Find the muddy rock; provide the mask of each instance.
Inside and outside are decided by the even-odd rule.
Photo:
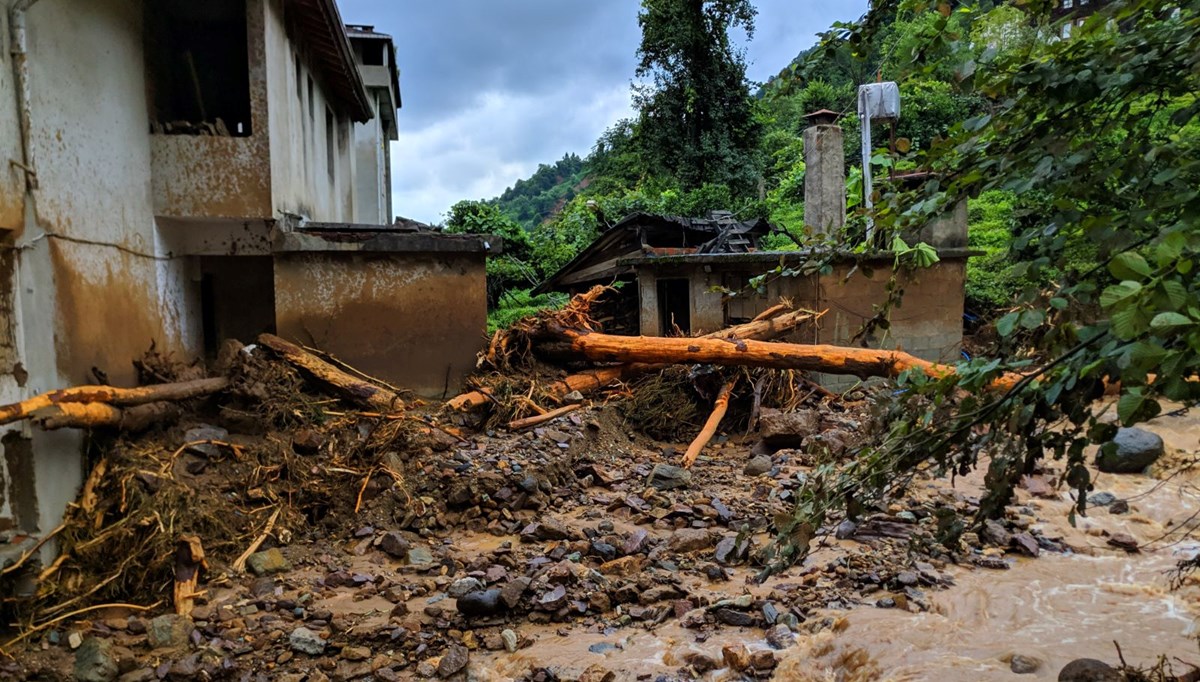
[[[525,576],[520,576],[505,584],[501,591],[500,596],[505,605],[511,608],[515,608],[519,603],[522,597],[528,589],[531,583],[531,579]]]
[[[479,579],[472,577],[467,577],[454,581],[447,590],[448,596],[457,599],[462,597],[470,593],[483,589],[484,585]]]
[[[714,617],[722,623],[737,627],[748,627],[756,624],[756,619],[752,614],[728,608],[723,607],[716,609],[713,613]]]
[[[598,664],[593,664],[586,669],[578,678],[578,682],[613,682],[616,678],[615,673],[606,669],[602,666]]]
[[[502,599],[503,589],[494,588],[487,590],[470,592],[456,599],[456,605],[459,612],[469,618],[477,618],[493,616],[505,610],[507,603]]]
[[[302,455],[314,455],[323,447],[328,440],[326,436],[316,429],[308,428],[304,428],[295,432],[292,437],[292,448],[295,453]]]
[[[719,541],[714,551],[714,558],[717,563],[726,566],[738,565],[744,561],[749,550],[749,539],[744,537],[739,544],[737,536],[726,536]]]
[[[795,643],[795,636],[787,626],[782,624],[778,624],[768,629],[766,633],[766,640],[771,647],[778,650],[787,649]]]
[[[1088,496],[1087,501],[1089,505],[1100,507],[1107,507],[1117,500],[1116,496],[1110,492],[1104,491],[1102,492],[1098,492]]]
[[[1058,682],[1120,682],[1125,678],[1118,670],[1103,662],[1095,659],[1082,658],[1071,661],[1061,669],[1058,678]]]
[[[290,571],[293,567],[278,548],[272,548],[267,550],[254,553],[247,558],[247,568],[257,576],[266,576]]]
[[[326,646],[326,642],[320,635],[306,627],[301,626],[292,631],[289,637],[289,646],[294,651],[315,656],[320,655],[324,652]]]
[[[749,460],[743,469],[743,473],[747,476],[753,477],[768,473],[771,470],[773,463],[770,457],[765,455],[759,455]]]
[[[1137,427],[1120,428],[1112,441],[1102,446],[1096,457],[1096,465],[1101,472],[1119,474],[1140,473],[1160,458],[1164,452],[1164,443],[1161,437],[1156,434]]]
[[[438,663],[437,670],[438,677],[446,678],[452,676],[465,668],[469,661],[469,654],[467,649],[460,645],[451,645]]]
[[[434,563],[434,559],[432,554],[428,548],[422,547],[413,547],[406,552],[406,560],[408,564],[417,569],[424,569],[432,567]]]
[[[393,557],[399,559],[405,558],[410,550],[411,546],[407,539],[404,538],[402,534],[396,531],[391,531],[386,533],[379,539],[378,546],[380,550]]]
[[[567,600],[566,588],[562,585],[558,586],[543,594],[538,599],[538,607],[547,611],[555,611],[565,605]]]
[[[148,642],[152,648],[172,648],[186,646],[190,641],[194,626],[190,618],[174,614],[164,614],[153,619],[149,622],[146,633]]]
[[[750,667],[750,662],[751,654],[747,647],[743,644],[729,644],[722,647],[722,657],[726,666],[736,672],[741,672]]]
[[[366,660],[371,657],[371,652],[370,648],[363,646],[347,646],[342,649],[340,654],[343,659],[350,661],[361,661]]]
[[[692,479],[692,473],[686,469],[665,463],[659,463],[654,466],[647,480],[648,484],[660,490],[669,490],[688,486]]]
[[[668,549],[674,552],[684,553],[702,550],[713,546],[715,539],[714,534],[705,529],[686,528],[675,531],[668,540]]]
[[[505,650],[510,653],[517,651],[519,643],[518,635],[511,629],[505,629],[501,631],[500,636]]]
[[[1131,553],[1137,553],[1139,550],[1139,541],[1128,533],[1118,532],[1109,537],[1107,541],[1108,545],[1125,551]]]
[[[73,670],[75,679],[81,682],[112,682],[118,678],[119,667],[113,644],[110,640],[93,637],[87,637],[76,651]]]
[[[802,446],[806,437],[817,434],[820,430],[820,420],[819,415],[816,411],[808,410],[798,410],[791,412],[784,412],[772,409],[762,409],[759,421],[759,429],[762,440],[766,445],[777,448],[788,447],[797,447]]]
[[[1041,666],[1042,662],[1039,658],[1018,654],[1014,654],[1009,661],[1011,671],[1015,674],[1032,674],[1037,672]]]

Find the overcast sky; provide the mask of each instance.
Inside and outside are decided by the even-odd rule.
[[[338,0],[344,21],[372,25],[396,39],[403,103],[399,116],[399,141],[393,145],[393,185],[395,213],[430,223],[441,221],[450,205],[461,199],[491,198],[534,171],[539,163],[551,163],[569,152],[586,155],[601,131],[630,112],[630,88],[639,38],[636,0]],[[762,81],[777,72],[833,22],[857,18],[866,10],[867,0],[757,0],[756,34],[747,47],[750,79]]]

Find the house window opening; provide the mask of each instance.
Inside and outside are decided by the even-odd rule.
[[[150,92],[150,125],[152,133],[180,135],[247,136],[252,135],[252,113],[250,95],[246,0],[211,0],[201,3],[184,0],[159,0],[145,4],[145,51]]]
[[[658,306],[660,319],[660,333],[666,336],[683,335],[690,333],[690,288],[688,279],[659,279],[657,283]]]

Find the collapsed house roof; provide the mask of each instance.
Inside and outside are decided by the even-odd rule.
[[[534,295],[551,291],[565,291],[595,283],[604,283],[633,272],[633,267],[622,263],[623,259],[640,256],[672,256],[693,254],[748,253],[757,250],[760,239],[772,230],[766,220],[736,221],[729,212],[713,212],[708,219],[658,215],[639,212],[626,217],[611,227],[567,264],[533,290]]]

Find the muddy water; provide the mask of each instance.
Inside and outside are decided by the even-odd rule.
[[[845,619],[835,630],[800,637],[797,645],[782,655],[775,680],[862,682],[870,680],[1054,680],[1065,662],[1084,656],[1117,663],[1116,640],[1129,663],[1148,666],[1164,655],[1200,664],[1196,622],[1200,612],[1200,582],[1193,580],[1173,591],[1167,573],[1178,561],[1200,553],[1200,542],[1191,538],[1189,518],[1200,506],[1200,472],[1187,472],[1164,481],[1164,473],[1155,476],[1096,475],[1096,489],[1130,500],[1131,513],[1116,515],[1097,507],[1071,525],[1066,518],[1073,502],[1065,490],[1055,499],[1033,499],[1022,491],[1020,500],[1047,535],[1060,537],[1073,551],[1017,561],[1009,571],[950,569],[957,585],[931,595],[932,610],[924,614],[865,606],[829,614]],[[697,633],[669,623],[653,631],[630,628],[608,632],[574,628],[561,634],[554,626],[522,629],[535,643],[513,654],[489,654],[481,661],[485,679],[511,679],[543,666],[570,677],[597,663],[624,679],[679,671],[691,651],[718,658],[724,644],[743,643],[753,650],[767,647],[761,630],[724,628],[698,643]],[[1184,463],[1200,451],[1200,415],[1158,419],[1152,426],[1169,444],[1168,467]],[[1037,673],[1016,678],[1008,666],[1013,653],[1043,660]],[[1106,545],[1108,536],[1126,532],[1143,544],[1142,551],[1133,555]],[[732,672],[718,669],[708,679],[734,679]],[[978,486],[978,481],[959,481],[959,488]],[[822,550],[815,561],[828,561],[827,550]],[[1176,663],[1177,673],[1189,669]]]

